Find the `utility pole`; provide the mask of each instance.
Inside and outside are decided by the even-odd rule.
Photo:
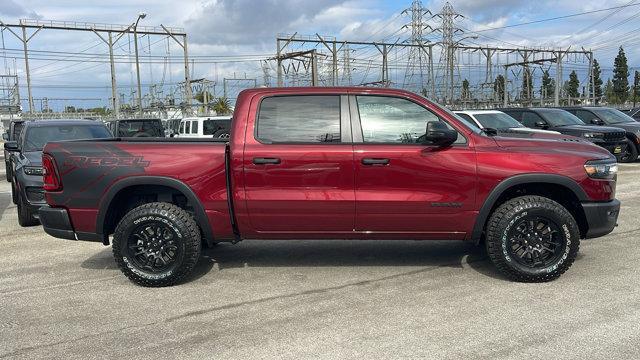
[[[191,103],[193,95],[192,96],[191,85],[189,67],[189,63],[187,41],[187,33],[178,34],[183,37],[182,43],[177,37],[178,35],[174,34],[170,29],[161,24],[162,29],[181,47],[183,48],[184,58],[184,68],[185,90],[185,101],[187,108],[186,110],[187,114],[191,114]]]
[[[34,104],[31,86],[31,82],[29,62],[28,51],[28,42],[44,27],[37,27],[35,32],[31,35],[27,37],[27,27],[23,24],[21,20],[19,25],[8,25],[0,21],[0,25],[10,31],[16,38],[22,42],[23,46],[25,65],[25,70],[27,82],[28,101],[29,107],[29,113],[31,114],[35,111]],[[21,27],[22,32],[22,36],[19,35],[12,30],[11,27]]]
[[[140,76],[139,55],[138,44],[137,27],[140,20],[146,18],[146,13],[140,13],[133,27],[134,44],[135,58],[136,65],[137,87],[137,103],[139,114],[142,118],[143,115],[142,100],[141,79]]]
[[[94,29],[91,30],[107,45],[109,50],[110,66],[111,81],[112,93],[111,102],[115,117],[119,119],[119,109],[117,92],[116,77],[114,55],[113,51],[113,47],[122,36],[130,29],[135,25],[131,24],[127,29],[119,34],[114,41],[112,36],[112,32],[109,30],[107,39],[104,38],[99,32]]]

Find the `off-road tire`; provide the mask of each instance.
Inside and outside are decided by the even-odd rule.
[[[575,220],[566,208],[551,199],[539,196],[522,196],[508,201],[500,205],[492,214],[487,224],[486,239],[486,246],[488,255],[498,270],[512,280],[520,282],[546,282],[556,279],[569,269],[576,257],[579,250],[580,238],[579,229]],[[562,240],[562,246],[558,249],[561,256],[553,263],[543,267],[533,268],[524,266],[509,255],[508,246],[510,246],[509,232],[512,227],[516,226],[517,222],[531,216],[542,216],[554,222],[559,228],[558,233]]]
[[[638,158],[638,150],[635,143],[629,139],[626,140],[627,146],[625,152],[622,153],[620,157],[620,162],[623,163],[628,163],[635,162]]]
[[[39,223],[38,219],[35,218],[33,213],[30,209],[24,198],[18,193],[17,209],[18,215],[18,222],[20,226],[24,227],[28,227],[38,225]]]
[[[179,282],[191,274],[200,256],[201,250],[201,237],[199,228],[192,216],[184,210],[170,203],[155,202],[142,205],[131,210],[124,216],[115,229],[112,247],[114,257],[117,264],[121,270],[130,280],[139,285],[147,287],[157,287],[170,286]],[[182,253],[175,261],[174,267],[162,272],[152,272],[137,265],[134,259],[129,260],[127,249],[129,236],[133,236],[132,232],[142,224],[163,224],[170,227],[176,234],[177,245]]]
[[[12,177],[11,174],[11,166],[10,168],[9,163],[5,162],[5,168],[6,180],[7,182],[11,182]]]
[[[18,203],[18,191],[16,187],[15,183],[12,179],[11,182],[11,189],[12,201],[16,206]]]

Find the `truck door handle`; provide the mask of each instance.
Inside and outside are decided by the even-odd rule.
[[[361,161],[363,165],[388,165],[390,162],[390,160],[386,158],[363,158],[362,161]]]
[[[256,157],[258,158],[253,158],[253,163],[256,165],[275,164],[279,164],[281,163],[281,159],[279,158],[264,158]]]

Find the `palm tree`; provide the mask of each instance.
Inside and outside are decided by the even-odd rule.
[[[217,98],[213,105],[213,108],[217,115],[227,115],[231,113],[231,108],[230,103],[228,99],[224,97]]]

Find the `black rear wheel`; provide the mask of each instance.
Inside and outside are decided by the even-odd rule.
[[[135,208],[126,214],[115,229],[113,243],[113,254],[118,265],[125,275],[138,285],[155,287],[172,285],[182,280],[192,272],[200,255],[201,247],[200,231],[192,216],[184,210],[172,204],[166,203],[148,203]]]
[[[550,281],[559,277],[571,266],[577,255],[579,248],[580,237],[578,227],[574,218],[562,205],[550,199],[539,196],[522,196],[508,201],[498,207],[491,216],[487,225],[486,241],[487,251],[492,261],[500,271],[512,280],[524,282],[541,282]]]
[[[638,151],[634,142],[629,139],[626,140],[627,145],[620,157],[620,162],[625,163],[635,162],[638,158]]]

